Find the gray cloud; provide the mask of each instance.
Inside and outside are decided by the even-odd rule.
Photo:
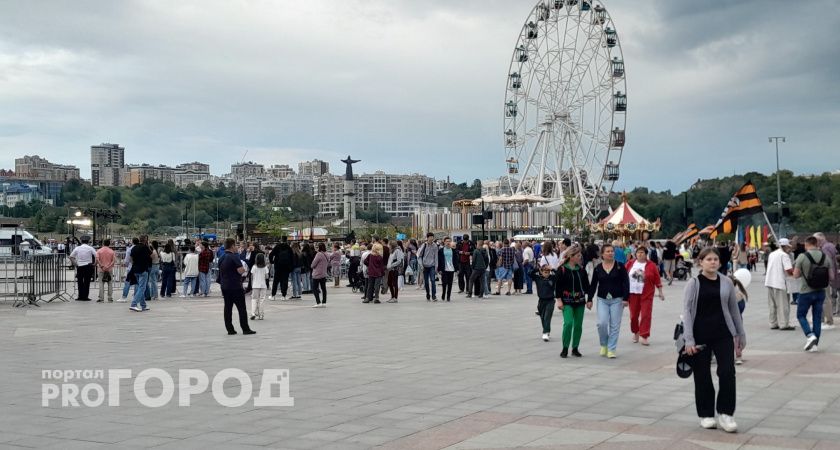
[[[127,161],[175,164],[196,159],[210,162],[214,172],[222,173],[248,149],[248,159],[292,164],[305,157],[335,158],[350,153],[362,159],[361,171],[422,172],[463,181],[503,174],[505,154],[501,144],[503,91],[510,53],[532,2],[240,1],[137,1],[7,2],[0,4],[0,158],[0,166],[12,167],[14,156],[32,152],[82,167],[83,174],[89,171],[88,146],[109,140],[127,146]],[[685,189],[696,177],[774,170],[767,135],[788,135],[783,165],[802,172],[827,170],[838,139],[837,30],[840,13],[836,2],[816,0],[794,4],[778,1],[662,1],[606,3],[619,31],[627,66],[629,96],[628,141],[619,189],[645,185],[658,189]]]

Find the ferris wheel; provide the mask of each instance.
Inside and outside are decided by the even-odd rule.
[[[560,204],[577,199],[584,218],[592,219],[608,207],[608,196],[619,177],[619,166],[624,146],[627,102],[624,62],[617,33],[612,19],[603,5],[588,0],[540,0],[531,11],[523,26],[514,49],[507,78],[504,111],[504,137],[509,188],[512,194],[532,194],[555,200],[549,204]]]

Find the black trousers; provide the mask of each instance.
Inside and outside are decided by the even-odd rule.
[[[238,289],[222,289],[222,293],[224,300],[224,318],[225,326],[228,332],[232,332],[235,331],[232,322],[232,310],[234,305],[236,306],[239,317],[240,326],[243,332],[250,330],[246,308],[245,299],[245,292],[240,288]]]
[[[695,386],[695,400],[698,417],[715,417],[715,410],[720,414],[734,415],[736,404],[736,373],[734,363],[734,344],[732,336],[703,343],[707,346],[704,350],[694,356],[693,371]],[[715,402],[715,390],[711,374],[711,357],[713,352],[717,362],[717,372],[720,390],[717,395],[717,402]]]
[[[544,299],[538,299],[538,311],[541,321],[542,325],[543,333],[551,333],[551,322],[556,302],[554,298]]]
[[[484,279],[483,281],[484,271],[482,270],[473,270],[470,276],[468,286],[474,290],[474,295],[479,297],[483,295],[484,285]]]
[[[275,276],[272,283],[272,292],[271,297],[276,296],[278,284],[280,285],[281,291],[281,295],[285,298],[287,294],[290,271],[283,269],[279,268],[275,265]]]
[[[79,299],[89,299],[89,295],[90,285],[93,278],[95,272],[95,268],[93,264],[87,264],[89,265],[81,266],[77,267],[77,276],[79,289],[78,296]]]
[[[454,272],[446,271],[441,272],[442,293],[441,300],[451,300],[451,294],[453,286]]]
[[[317,304],[324,303],[326,305],[327,301],[326,278],[322,278],[316,279],[313,278],[312,283],[312,288]]]
[[[469,293],[470,289],[470,285],[471,267],[469,260],[468,262],[460,262],[458,270],[458,281],[459,291],[464,291]]]

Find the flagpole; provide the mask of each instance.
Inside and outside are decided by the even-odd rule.
[[[772,224],[771,224],[767,215],[765,211],[764,212],[762,207],[762,213],[773,237],[777,244],[779,241],[779,239],[774,230]]]

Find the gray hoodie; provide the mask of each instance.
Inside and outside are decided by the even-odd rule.
[[[746,337],[740,313],[737,305],[736,290],[733,282],[727,276],[719,276],[720,281],[720,295],[723,314],[728,328],[733,337],[736,336],[740,337],[740,345],[742,348],[746,346]],[[683,318],[684,332],[683,337],[687,347],[696,345],[694,337],[694,332],[693,327],[697,309],[697,301],[700,283],[695,276],[688,281],[684,291],[684,305]]]

